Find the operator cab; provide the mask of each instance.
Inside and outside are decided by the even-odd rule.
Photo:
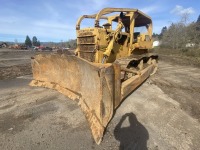
[[[148,52],[148,49],[151,49],[153,41],[152,38],[152,23],[151,18],[142,12],[137,9],[108,8],[100,10],[97,14],[91,15],[85,15],[79,18],[76,25],[77,37],[77,45],[76,54],[81,57],[91,62],[95,62],[99,63],[102,62],[104,56],[109,55],[106,60],[107,63],[112,63],[118,58],[127,57],[134,53],[143,54]],[[80,29],[82,20],[87,18],[87,19],[94,20],[94,27],[89,27]],[[118,29],[119,22],[120,20],[122,28]],[[117,35],[113,42],[113,37],[117,32]],[[112,42],[114,44],[108,44]],[[107,55],[106,51],[108,52]]]

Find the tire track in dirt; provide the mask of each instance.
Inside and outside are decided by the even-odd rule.
[[[168,95],[175,100],[180,103],[182,109],[192,116],[200,121],[200,98],[199,100],[200,94],[200,69],[195,67],[187,66],[174,65],[167,63],[163,61],[159,61],[159,69],[156,75],[151,78],[152,82],[162,89]]]

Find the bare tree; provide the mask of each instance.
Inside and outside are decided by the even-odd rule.
[[[186,27],[188,25],[190,18],[190,14],[187,12],[183,13],[179,16],[182,17],[180,19],[180,23],[183,23]]]
[[[188,24],[189,20],[189,13],[183,13],[185,14],[181,14],[181,18],[179,22],[175,23],[172,23],[165,33],[164,32],[162,41],[164,45],[165,43],[165,46],[175,49],[177,49],[184,48],[186,44],[187,42],[188,44],[189,39],[191,39],[189,35],[190,32],[192,32],[188,30],[189,22]]]
[[[169,47],[174,49],[178,49],[182,47],[184,43],[184,35],[185,37],[183,30],[184,32],[184,25],[181,23],[172,23],[171,25],[163,35],[162,42],[166,47]]]
[[[188,38],[188,42],[194,43],[195,45],[199,45],[200,43],[200,23],[198,23],[192,22],[187,28]]]
[[[18,45],[18,40],[17,39],[14,40],[16,45],[17,43]]]

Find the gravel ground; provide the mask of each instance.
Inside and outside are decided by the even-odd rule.
[[[148,149],[155,150],[178,149],[182,150],[199,149],[200,145],[200,108],[200,71],[197,67],[177,64],[173,61],[166,61],[163,56],[159,62],[159,69],[156,74],[152,76],[128,97],[126,99],[117,110],[113,118],[107,128],[101,145],[96,145],[93,139],[87,122],[76,102],[69,99],[56,91],[44,88],[32,87],[28,85],[32,78],[32,75],[25,75],[12,79],[0,80],[0,149],[7,150],[15,149],[16,150],[37,149],[41,150],[48,149],[52,150],[73,149],[123,149]],[[0,65],[2,65],[2,59],[14,58],[17,54],[8,56],[2,52],[0,54]],[[16,58],[29,58],[34,52],[23,53]],[[25,61],[30,64],[29,59],[17,59],[19,65]],[[13,65],[7,61],[8,67]]]

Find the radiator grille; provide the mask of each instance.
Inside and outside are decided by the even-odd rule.
[[[85,52],[93,52],[95,48],[95,45],[94,44],[88,45],[90,44],[86,45],[87,44],[84,45],[83,44],[79,45],[79,47],[80,51]]]
[[[78,37],[78,43],[81,44],[94,44],[95,40],[94,36],[89,36],[91,37]]]
[[[84,37],[78,37],[78,44],[80,57],[89,61],[92,62],[93,62],[95,58],[94,54],[95,56],[95,36],[86,36]]]
[[[95,58],[95,52],[86,52],[88,53],[84,52],[80,52],[80,57],[91,62],[94,62]]]

